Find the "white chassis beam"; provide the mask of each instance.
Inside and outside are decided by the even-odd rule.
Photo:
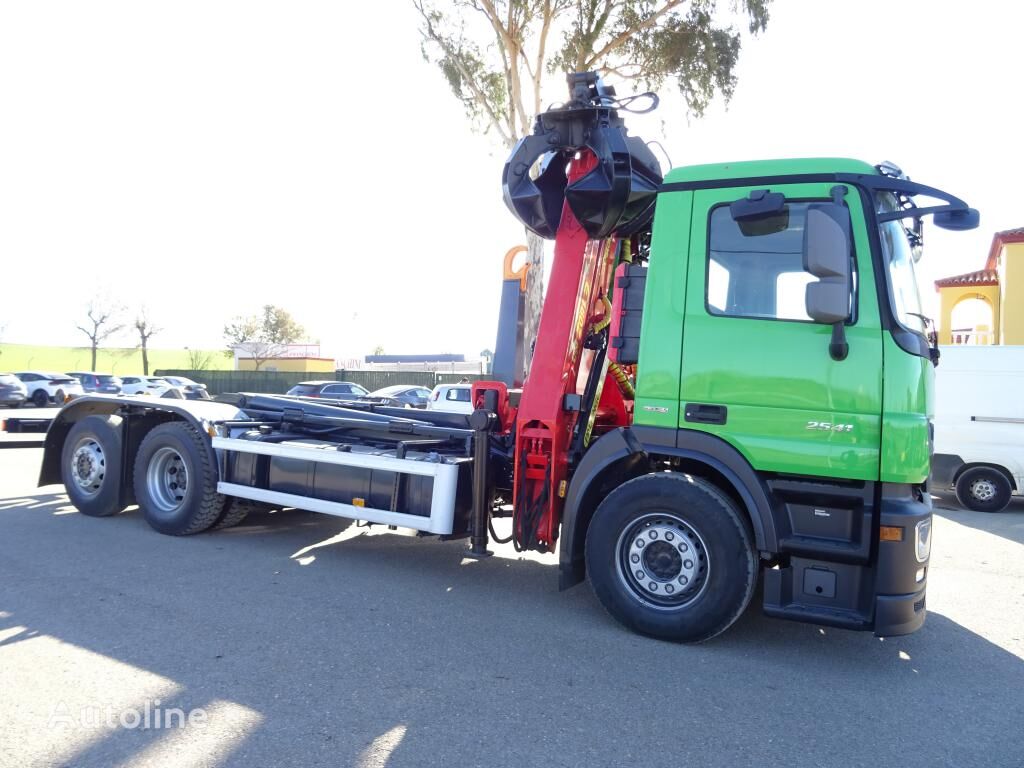
[[[313,462],[382,470],[392,472],[433,477],[433,487],[430,518],[425,517],[257,488],[228,482],[218,482],[218,492],[226,495],[376,523],[400,526],[436,534],[450,534],[453,529],[454,510],[458,477],[457,465],[337,451],[326,448],[276,444],[214,436],[211,443],[216,450],[275,456]]]

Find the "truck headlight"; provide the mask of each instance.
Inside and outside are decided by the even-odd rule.
[[[916,555],[918,562],[923,562],[927,561],[930,555],[931,545],[931,539],[932,519],[930,516],[928,519],[920,521],[915,527]]]

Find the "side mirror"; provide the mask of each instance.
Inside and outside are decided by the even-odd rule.
[[[819,279],[807,285],[805,298],[807,315],[817,323],[828,324],[843,323],[850,315],[851,272],[850,267],[850,222],[848,208],[836,203],[810,204],[807,209],[804,232],[802,256],[804,270]]]
[[[935,213],[933,217],[933,221],[936,226],[945,229],[955,231],[964,231],[973,229],[979,226],[980,220],[980,214],[976,209],[969,208],[962,210],[940,211]]]

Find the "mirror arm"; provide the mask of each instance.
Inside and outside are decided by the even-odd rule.
[[[841,321],[833,324],[831,338],[829,346],[829,352],[832,359],[837,361],[841,361],[847,358],[849,351],[849,346],[845,332],[845,321]]]

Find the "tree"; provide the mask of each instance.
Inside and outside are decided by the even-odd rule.
[[[155,326],[148,316],[146,308],[142,307],[136,317],[134,326],[139,336],[140,342],[139,346],[142,354],[143,368],[144,375],[149,375],[148,350],[148,343],[150,338],[164,329]]]
[[[383,345],[377,344],[373,349],[371,354],[375,356],[382,355],[384,354],[384,349]]]
[[[238,350],[246,353],[249,358],[253,360],[255,369],[259,370],[262,364],[267,360],[281,355],[286,349],[288,345],[296,342],[305,335],[304,329],[294,319],[289,312],[273,305],[265,305],[260,314],[235,318],[224,327],[224,336],[229,348],[229,353]]]
[[[188,368],[192,371],[207,371],[212,363],[212,356],[209,352],[199,349],[186,348],[188,355]]]
[[[656,89],[667,80],[674,82],[693,116],[700,117],[717,93],[728,101],[736,86],[735,67],[741,47],[741,33],[717,15],[718,0],[411,0],[419,15],[424,59],[437,65],[476,129],[495,134],[507,150],[530,131],[531,121],[548,101],[562,101],[566,95],[564,81],[559,80],[554,97],[547,96],[554,73],[595,71],[611,80],[632,81],[645,88]],[[543,293],[544,241],[527,230],[528,259],[523,358],[529,361],[539,319]],[[732,9],[746,16],[749,33],[755,34],[767,28],[769,0],[732,0]]]
[[[117,318],[121,308],[103,299],[94,298],[87,307],[87,313],[88,322],[75,326],[89,338],[91,349],[91,371],[96,370],[98,348],[105,340],[122,330],[125,326]]]

